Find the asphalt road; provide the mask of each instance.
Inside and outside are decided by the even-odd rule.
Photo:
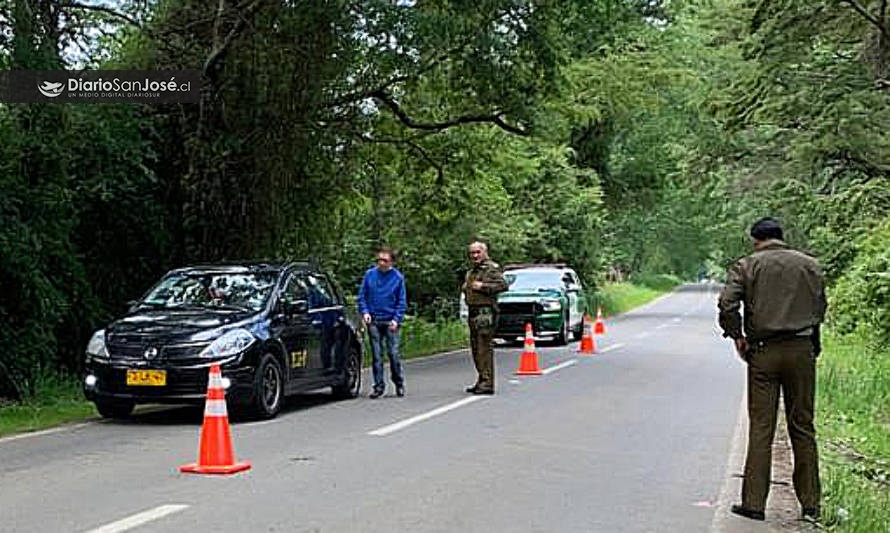
[[[497,349],[497,396],[473,397],[462,391],[476,377],[466,351],[432,357],[407,364],[407,397],[396,398],[391,387],[383,399],[369,400],[367,375],[362,398],[333,403],[324,392],[293,398],[279,417],[273,421],[233,423],[232,430],[236,455],[254,464],[248,472],[228,477],[181,475],[177,466],[196,460],[201,411],[186,409],[164,409],[140,413],[129,422],[94,422],[49,432],[0,440],[0,531],[46,532],[73,531],[198,531],[577,532],[708,531],[714,527],[715,510],[723,488],[743,391],[743,367],[719,335],[715,322],[715,291],[705,286],[687,286],[637,311],[606,321],[607,333],[597,337],[598,355],[578,355],[576,343],[561,348],[539,340],[538,351],[546,376],[515,377],[521,346]]]

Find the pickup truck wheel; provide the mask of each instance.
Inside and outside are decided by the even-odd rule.
[[[556,338],[556,343],[562,346],[568,344],[569,337],[570,333],[569,322],[569,318],[567,314],[563,316],[563,321],[561,329],[559,333]]]

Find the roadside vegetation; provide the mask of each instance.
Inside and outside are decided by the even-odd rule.
[[[80,381],[66,375],[44,372],[39,375],[34,396],[23,402],[8,402],[0,403],[0,436],[43,429],[66,423],[98,416],[92,403],[85,400],[81,387]]]
[[[886,460],[887,398],[870,396],[890,389],[885,361],[890,340],[890,11],[887,1],[581,0],[536,3],[496,0],[473,2],[350,2],[348,8],[331,9],[329,2],[224,2],[211,15],[199,1],[118,2],[98,9],[80,1],[22,0],[0,7],[0,70],[117,69],[164,70],[203,69],[202,101],[196,105],[0,104],[0,432],[15,418],[40,427],[44,410],[80,409],[77,381],[87,340],[167,270],[189,264],[229,259],[318,257],[345,287],[355,287],[381,242],[396,248],[416,320],[406,325],[404,348],[408,356],[457,347],[466,341],[463,325],[455,321],[456,279],[470,239],[486,240],[496,262],[567,262],[580,274],[606,315],[620,312],[659,294],[678,279],[721,278],[730,262],[750,250],[746,230],[765,214],[783,219],[788,242],[820,258],[830,285],[830,338],[820,368],[820,414],[826,425],[827,526],[864,532],[886,498]]]
[[[878,346],[870,336],[855,334],[842,336],[832,332],[825,339],[824,351],[818,362],[817,414],[816,418],[823,484],[824,508],[823,524],[831,530],[865,533],[888,531],[887,511],[890,507],[890,348]]]

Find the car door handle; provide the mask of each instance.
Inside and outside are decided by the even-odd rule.
[[[320,326],[322,325],[322,321],[320,320],[312,320],[311,323],[312,326]]]

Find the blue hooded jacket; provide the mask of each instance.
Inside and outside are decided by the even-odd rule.
[[[386,272],[382,272],[375,266],[366,271],[358,296],[358,306],[360,313],[369,313],[374,321],[383,322],[395,320],[399,323],[403,321],[406,310],[406,291],[403,274],[397,269],[393,268]]]

